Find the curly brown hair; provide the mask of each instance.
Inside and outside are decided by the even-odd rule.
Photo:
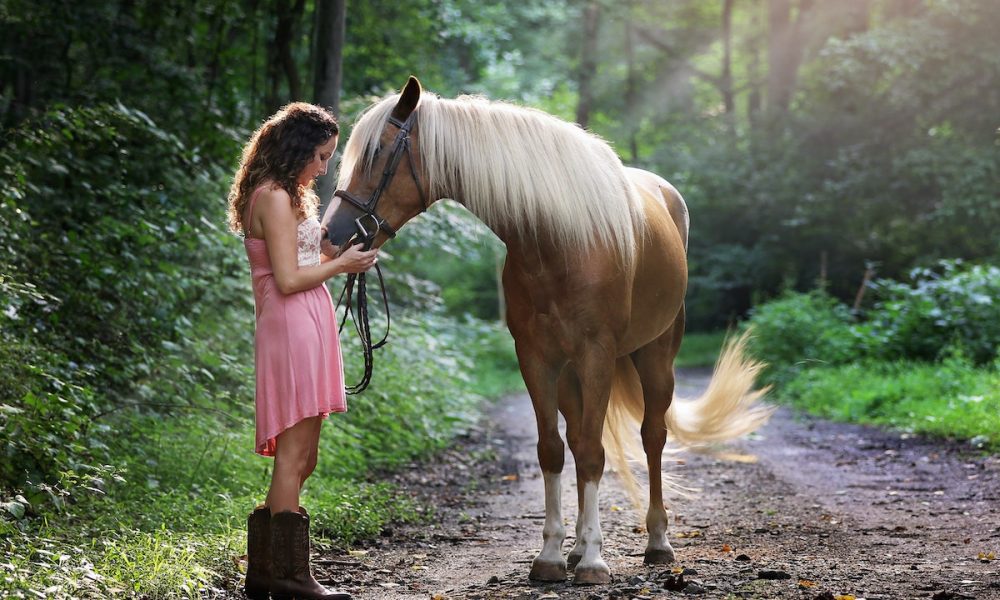
[[[297,178],[313,159],[316,148],[326,143],[334,136],[339,134],[339,126],[334,116],[321,106],[298,102],[287,104],[262,124],[254,133],[245,147],[228,196],[228,222],[231,230],[241,234],[245,234],[244,211],[253,191],[268,180],[288,193],[292,200],[292,205],[300,219],[316,215],[318,200],[313,190],[313,182],[302,186]]]

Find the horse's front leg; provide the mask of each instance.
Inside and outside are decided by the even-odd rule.
[[[610,569],[601,554],[603,539],[600,523],[599,506],[599,488],[605,465],[605,457],[602,441],[603,426],[609,400],[615,359],[600,352],[601,345],[597,345],[574,362],[579,383],[578,389],[579,393],[575,412],[570,401],[561,402],[567,422],[567,435],[576,463],[579,511],[576,529],[577,537],[575,545],[570,554],[570,561],[575,563],[574,584],[600,584],[610,582]]]
[[[558,368],[544,361],[544,352],[528,340],[520,339],[516,344],[521,371],[534,408],[538,433],[537,453],[543,476],[545,491],[545,519],[543,529],[543,548],[532,563],[529,578],[538,581],[564,581],[567,577],[567,565],[562,555],[562,546],[566,533],[561,511],[561,474],[564,464],[565,446],[558,430],[558,417],[557,384]]]

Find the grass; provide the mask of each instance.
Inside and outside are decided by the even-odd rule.
[[[114,415],[115,439],[106,440],[117,463],[82,475],[67,471],[58,482],[34,486],[36,494],[16,501],[18,489],[0,496],[0,598],[191,598],[238,584],[243,566],[238,558],[245,553],[245,518],[266,493],[272,460],[253,454],[252,345],[244,339],[233,344],[230,321],[221,320],[214,349],[197,342],[192,353],[223,356],[229,365],[213,382],[199,382],[196,395],[185,398],[191,408],[170,413],[122,411]],[[496,325],[477,322],[459,323],[441,316],[394,317],[394,341],[376,356],[375,376],[368,392],[349,399],[348,413],[331,416],[324,424],[317,470],[304,489],[302,503],[310,509],[318,543],[343,549],[379,535],[389,523],[417,522],[430,512],[390,484],[378,481],[377,474],[400,467],[447,446],[454,435],[474,419],[484,395],[501,394],[521,387],[510,336]],[[345,335],[344,356],[359,357],[354,341]],[[356,377],[356,365],[349,365],[348,381]],[[150,387],[154,403],[163,392]],[[197,363],[196,357],[176,362]],[[213,339],[209,332],[197,339]]]
[[[679,353],[674,366],[681,368],[708,368],[713,367],[718,357],[727,332],[722,330],[713,332],[694,332],[686,333],[683,339]]]
[[[793,406],[829,419],[887,426],[917,433],[972,441],[974,446],[994,450],[1000,449],[1000,373],[997,368],[977,368],[958,356],[938,363],[868,361],[840,366],[808,369],[795,376],[780,392],[780,398]]]

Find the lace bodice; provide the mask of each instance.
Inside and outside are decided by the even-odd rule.
[[[297,230],[298,252],[298,266],[314,266],[320,264],[320,256],[321,226],[319,220],[315,217],[310,217],[299,223]]]

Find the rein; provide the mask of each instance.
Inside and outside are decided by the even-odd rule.
[[[366,389],[370,383],[373,371],[373,352],[386,344],[389,335],[391,323],[389,305],[382,272],[377,262],[375,266],[378,276],[380,289],[383,300],[386,318],[385,333],[380,341],[373,344],[370,327],[368,305],[366,273],[350,273],[337,303],[338,309],[346,295],[347,301],[347,307],[339,327],[339,332],[343,332],[348,317],[350,313],[362,345],[364,362],[364,371],[361,381],[352,386],[346,386],[347,394],[352,395],[358,394]],[[351,300],[357,283],[357,315]],[[370,243],[366,243],[365,249],[369,249]]]
[[[396,237],[396,229],[376,212],[379,200],[393,178],[403,154],[407,155],[411,173],[423,205],[423,211],[427,210],[429,205],[413,162],[409,135],[415,119],[416,110],[403,122],[391,116],[387,121],[399,129],[380,181],[370,198],[366,201],[345,190],[338,190],[333,194],[362,211],[362,215],[354,220],[358,237],[366,251],[371,248],[378,233],[383,231],[390,238]],[[385,333],[380,341],[373,343],[369,320],[366,273],[350,273],[337,303],[338,309],[346,295],[347,307],[339,327],[342,334],[349,313],[352,317],[363,348],[364,370],[360,383],[346,387],[347,394],[356,395],[365,390],[371,382],[374,362],[372,353],[386,344],[389,335],[391,322],[389,305],[382,270],[376,261],[375,265],[386,317]],[[352,299],[356,286],[357,294],[357,313],[355,314]]]

